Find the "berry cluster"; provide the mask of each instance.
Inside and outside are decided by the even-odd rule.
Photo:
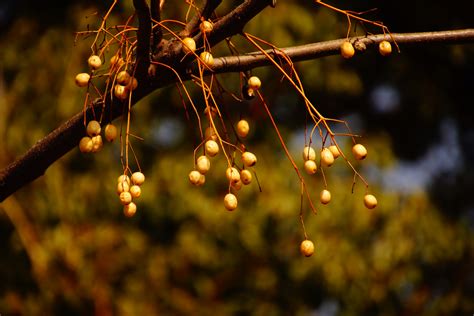
[[[124,215],[128,217],[132,217],[137,211],[137,207],[133,200],[139,198],[141,195],[141,186],[145,181],[145,175],[141,172],[135,172],[129,177],[128,175],[124,174],[118,177],[117,184],[117,193],[119,196],[120,202],[124,205],[123,209]]]
[[[340,53],[342,57],[348,59],[354,56],[356,50],[355,49],[352,43],[348,41],[345,41],[341,44],[340,49]],[[383,56],[387,56],[391,54],[392,50],[392,48],[390,42],[386,40],[384,40],[379,43],[378,49],[379,47],[379,53]],[[359,45],[355,47],[359,50],[364,50],[365,48],[365,44],[356,42],[356,46],[357,44]]]

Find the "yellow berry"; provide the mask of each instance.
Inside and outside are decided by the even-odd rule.
[[[331,198],[331,194],[329,190],[327,190],[325,189],[321,191],[320,196],[320,202],[323,204],[328,204],[330,202]]]
[[[122,85],[118,84],[114,86],[114,95],[119,99],[124,100],[128,98],[128,91],[126,87]]]
[[[376,207],[377,205],[377,200],[375,196],[371,194],[366,194],[364,197],[364,204],[368,209],[372,209]]]
[[[125,191],[121,193],[120,194],[119,198],[121,203],[124,205],[126,205],[130,204],[132,200],[132,196],[130,192]]]
[[[88,58],[88,64],[91,69],[95,70],[101,67],[102,63],[102,62],[99,56],[95,55],[93,55]]]
[[[206,153],[211,157],[213,157],[218,154],[219,150],[219,147],[216,141],[212,140],[208,140],[207,142],[206,140],[205,147]]]
[[[339,149],[338,149],[336,145],[333,145],[329,146],[329,149],[333,155],[333,156],[336,160],[340,155]]]
[[[323,149],[321,152],[321,163],[325,166],[330,167],[334,162],[334,157],[331,151],[327,148],[323,148]]]
[[[213,26],[212,22],[205,20],[206,21],[202,21],[200,25],[200,29],[202,33],[209,33],[213,30]]]
[[[90,79],[90,75],[87,73],[80,73],[76,75],[75,80],[76,85],[80,87],[84,87],[88,85]]]
[[[97,152],[101,150],[103,146],[103,143],[101,135],[98,135],[91,138],[92,139],[93,149],[92,147],[92,152]]]
[[[118,73],[116,78],[116,82],[121,85],[126,86],[130,83],[131,76],[130,75],[127,71],[123,70]]]
[[[392,50],[391,43],[385,40],[379,43],[379,51],[382,56],[387,56],[391,54]]]
[[[317,171],[317,165],[315,161],[313,160],[307,160],[306,162],[305,160],[304,167],[306,172],[311,175],[315,174]]]
[[[79,147],[80,151],[84,153],[89,153],[92,151],[93,147],[93,143],[91,138],[87,136],[85,136],[80,140]]]
[[[117,55],[111,56],[110,63],[112,67],[117,66],[117,68],[119,68],[123,66],[125,62],[122,58]]]
[[[99,135],[101,131],[101,127],[99,122],[95,120],[91,120],[87,125],[86,130],[87,134],[91,137]]]
[[[357,144],[353,146],[352,150],[354,157],[358,160],[362,160],[366,158],[367,154],[367,150],[364,146],[360,144]]]
[[[139,198],[141,195],[141,190],[140,186],[136,185],[132,185],[134,186],[131,186],[129,191],[133,199],[134,198]]]
[[[128,182],[126,183],[130,184],[130,179],[128,175],[123,174],[119,176],[117,180],[118,183],[123,182]]]
[[[240,178],[243,184],[246,185],[250,184],[252,180],[252,175],[250,171],[246,169],[245,169],[240,172]]]
[[[311,147],[309,146],[305,146],[303,152],[303,159],[304,161],[311,160],[315,160],[316,158],[316,154],[315,150]]]
[[[209,171],[210,167],[210,161],[208,157],[203,155],[204,156],[201,156],[197,159],[196,168],[201,174],[205,174]]]
[[[252,153],[247,151],[242,154],[242,161],[245,166],[248,167],[254,166],[257,162],[257,157]]]
[[[347,59],[352,57],[355,53],[355,51],[353,45],[348,41],[344,41],[346,42],[343,42],[340,48],[341,55],[345,58]]]
[[[248,80],[247,84],[248,84],[249,89],[258,90],[261,86],[261,80],[256,76],[251,76]]]
[[[240,120],[237,124],[236,129],[237,135],[243,138],[244,138],[248,135],[249,131],[249,123],[245,120]]]
[[[195,40],[189,37],[186,37],[182,39],[182,44],[183,44],[182,48],[183,50],[186,54],[189,53],[194,52],[196,49],[196,45]]]
[[[226,170],[226,176],[228,180],[232,183],[238,182],[240,179],[240,174],[239,172],[236,168],[232,167],[228,167]]]
[[[123,192],[129,192],[130,190],[130,186],[128,182],[124,181],[120,182],[118,182],[117,187],[117,194],[119,194],[119,195]]]
[[[208,51],[204,51],[200,54],[200,58],[208,67],[212,67],[214,63],[214,59],[211,53],[207,52]]]
[[[300,251],[304,256],[309,257],[314,253],[314,245],[312,241],[305,239],[307,240],[302,241],[300,245]]]
[[[118,134],[117,128],[113,124],[109,123],[111,124],[107,124],[104,130],[104,135],[107,141],[111,142],[115,140]]]
[[[131,177],[131,182],[136,185],[140,186],[141,185],[145,182],[145,177],[143,173],[141,172],[134,172]]]
[[[200,175],[199,179],[196,185],[199,186],[201,186],[205,184],[205,175],[201,174]]]
[[[202,175],[199,171],[195,170],[194,170],[190,172],[188,176],[190,183],[197,186],[199,184],[200,180],[200,179]]]
[[[237,198],[234,194],[230,193],[228,193],[224,198],[224,205],[227,210],[232,211],[236,209],[238,204]]]
[[[137,207],[135,203],[131,202],[129,204],[125,205],[124,204],[123,211],[125,216],[128,217],[133,217],[135,214],[137,210]]]

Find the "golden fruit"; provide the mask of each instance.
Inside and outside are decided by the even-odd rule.
[[[195,170],[194,170],[190,172],[188,176],[190,183],[197,186],[199,184],[200,180],[200,179],[202,175],[199,171]]]
[[[368,209],[372,209],[376,207],[377,205],[377,200],[375,196],[371,194],[366,194],[364,197],[364,204]]]
[[[207,52],[208,51],[204,51],[200,54],[200,58],[208,67],[212,68],[212,67],[214,63],[214,59],[211,53]]]
[[[206,21],[202,21],[200,25],[200,29],[202,33],[210,33],[213,29],[213,23],[209,21],[205,20]]]
[[[99,56],[95,55],[93,55],[88,58],[88,64],[91,69],[95,70],[101,67],[102,63],[102,62]]]
[[[336,145],[333,145],[329,146],[329,149],[333,155],[333,156],[336,160],[340,155],[339,149],[338,149]]]
[[[93,143],[91,138],[87,136],[86,136],[82,138],[79,143],[79,147],[80,151],[84,153],[88,153],[92,152],[93,147]]]
[[[234,183],[240,181],[240,174],[238,170],[234,167],[228,167],[226,170],[226,176],[228,180],[232,183]]]
[[[334,157],[331,151],[327,148],[323,148],[323,149],[321,152],[321,163],[325,166],[330,167],[334,162]]]
[[[136,185],[132,185],[134,186],[131,186],[129,191],[133,199],[134,198],[139,198],[141,195],[141,190],[140,186]]]
[[[80,87],[84,87],[88,85],[90,79],[90,75],[87,73],[80,73],[76,75],[75,80],[76,85]]]
[[[245,166],[248,167],[254,166],[257,162],[257,158],[256,155],[250,152],[247,151],[243,153],[241,159],[242,157],[242,161]]]
[[[87,125],[86,130],[87,134],[91,137],[99,135],[101,131],[101,127],[99,122],[95,120],[91,120]]]
[[[134,172],[131,177],[131,182],[136,185],[140,186],[141,185],[145,182],[145,177],[143,173],[141,172]]]
[[[331,194],[329,190],[327,190],[325,189],[321,191],[320,196],[320,202],[323,204],[328,204],[330,202],[331,198]]]
[[[385,40],[379,43],[379,51],[382,56],[387,56],[391,54],[392,50],[391,43]]]
[[[237,199],[235,195],[231,193],[228,193],[224,198],[224,205],[227,210],[232,211],[236,209],[238,204],[238,203]]]
[[[126,87],[122,85],[118,84],[114,86],[114,95],[119,99],[124,100],[128,98],[128,91]]]
[[[198,157],[196,165],[196,169],[202,174],[206,174],[209,171],[210,167],[210,161],[208,157],[203,155],[203,156]]]
[[[188,53],[194,52],[196,49],[196,45],[195,40],[189,37],[186,37],[182,39],[182,47],[183,51],[187,54]]]
[[[127,71],[123,70],[118,73],[116,78],[116,82],[121,85],[126,86],[130,83],[131,76],[130,75]]]
[[[251,76],[248,80],[247,85],[248,83],[248,88],[254,90],[258,90],[261,86],[261,80],[256,76]]]
[[[93,149],[92,147],[92,152],[97,152],[101,150],[103,146],[103,142],[102,137],[101,135],[98,135],[91,138],[92,139]]]
[[[304,256],[309,257],[314,253],[314,245],[312,241],[305,239],[307,240],[302,241],[300,245],[300,251]]]
[[[353,146],[352,150],[354,157],[358,160],[362,160],[366,158],[367,154],[367,150],[364,146],[360,144],[357,144]]]
[[[313,160],[307,160],[306,162],[305,160],[304,167],[306,172],[311,175],[315,174],[317,171],[317,165],[315,161]]]
[[[246,185],[250,184],[252,180],[252,175],[250,171],[246,169],[245,169],[240,172],[240,178],[243,184]]]
[[[115,140],[118,134],[117,128],[113,124],[109,123],[111,124],[107,124],[104,130],[104,135],[107,141],[111,142]]]
[[[205,147],[206,153],[211,157],[213,157],[218,154],[219,150],[219,147],[216,141],[212,140],[208,140],[207,142],[206,140]]]
[[[124,205],[126,205],[130,204],[132,200],[132,196],[130,192],[125,191],[121,193],[120,194],[119,198],[121,203]]]
[[[245,120],[240,120],[237,124],[236,129],[237,135],[243,138],[244,138],[248,135],[249,131],[249,123]]]
[[[304,161],[311,160],[315,160],[316,158],[316,154],[315,150],[311,147],[309,146],[305,146],[303,150],[303,159]]]
[[[340,51],[342,56],[347,59],[352,57],[355,53],[355,51],[353,45],[348,41],[344,41],[340,47]]]
[[[131,202],[129,204],[125,205],[124,206],[123,210],[124,214],[126,217],[130,217],[134,216],[137,210],[137,207],[135,203]]]

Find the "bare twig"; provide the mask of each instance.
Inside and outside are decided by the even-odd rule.
[[[77,145],[80,139],[84,134],[84,128],[83,121],[84,113],[80,112],[64,123],[30,148],[25,154],[9,165],[0,172],[0,202],[26,184],[43,175],[49,166]],[[401,45],[424,45],[432,43],[445,43],[449,44],[474,42],[474,29],[466,29],[464,30],[403,34],[392,34],[394,39]],[[281,49],[292,61],[314,59],[325,56],[339,54],[339,45],[344,39]],[[271,64],[263,53],[252,53],[244,56],[236,57],[231,56],[215,59],[214,73],[234,72]],[[139,84],[133,95],[132,104],[134,104],[154,90],[168,85],[178,81],[176,74],[171,72],[149,80],[148,84]],[[86,113],[87,119],[91,119],[93,110],[110,112],[112,118],[120,117],[122,106],[107,99],[104,109],[101,102],[88,109]],[[382,35],[374,35],[365,37],[355,38],[353,40],[363,41],[368,46],[374,45],[384,39],[388,39]],[[192,76],[181,66],[178,73],[182,80],[189,80]],[[213,40],[216,40],[224,35],[220,35]],[[275,54],[272,50],[269,54]]]
[[[186,25],[184,29],[179,35],[185,37],[189,36],[193,35],[193,34],[198,28],[201,19],[207,19],[211,16],[215,9],[219,6],[222,1],[223,0],[205,0],[203,8],[201,12],[197,12]]]

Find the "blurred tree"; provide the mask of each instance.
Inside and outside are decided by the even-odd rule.
[[[223,212],[222,199],[227,190],[223,159],[214,161],[204,188],[190,188],[186,175],[193,166],[192,151],[198,141],[175,88],[170,86],[140,101],[140,106],[133,113],[133,131],[145,139],[134,147],[147,176],[136,217],[124,219],[115,196],[115,178],[122,172],[118,149],[111,145],[92,158],[73,150],[49,168],[46,174],[1,203],[0,313],[23,315],[112,315],[161,314],[168,315],[207,314],[228,315],[434,315],[467,314],[473,311],[474,277],[472,269],[474,251],[471,189],[472,179],[472,116],[469,107],[472,88],[472,45],[402,47],[402,54],[387,60],[370,51],[347,62],[336,56],[297,64],[309,98],[317,100],[318,110],[347,120],[358,134],[363,134],[370,154],[361,171],[367,175],[381,205],[374,211],[367,211],[360,202],[364,192],[359,186],[350,194],[353,173],[339,160],[327,176],[333,199],[328,206],[318,206],[318,216],[305,212],[306,229],[316,243],[316,253],[308,260],[297,253],[302,234],[298,218],[300,198],[298,178],[293,176],[269,122],[254,123],[265,115],[255,101],[241,103],[228,98],[223,99],[233,121],[246,114],[253,126],[248,142],[259,157],[257,170],[262,192],[256,183],[239,193],[239,208],[235,213]],[[1,32],[0,123],[0,165],[6,166],[55,126],[78,112],[84,94],[75,87],[70,75],[81,71],[90,52],[82,39],[74,45],[71,33],[96,24],[96,11],[104,12],[111,3],[71,1],[53,9],[41,10],[35,1],[6,2],[3,12],[9,12]],[[248,24],[246,30],[282,47],[345,36],[345,20],[328,10],[316,9],[314,3],[279,2],[274,10],[264,11]],[[350,8],[358,12],[381,4],[379,12],[370,14],[398,31],[427,31],[470,26],[469,7],[427,5],[423,3],[362,3]],[[262,89],[293,156],[300,157],[305,121],[301,99],[268,68],[254,70],[265,84]],[[120,21],[133,9],[130,2],[121,2],[109,21]],[[323,187],[321,176],[305,177],[311,194],[316,195]],[[168,4],[163,13],[170,17],[184,19],[185,7]],[[235,3],[223,3],[219,15],[229,11]],[[193,97],[198,100],[199,90],[188,85]],[[342,149],[350,152],[350,143],[341,142]],[[227,74],[224,82],[239,84]]]

